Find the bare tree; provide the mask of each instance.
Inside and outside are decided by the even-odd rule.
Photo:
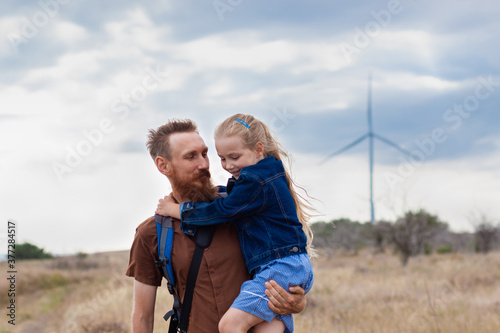
[[[478,225],[475,231],[475,237],[476,247],[478,251],[485,254],[492,250],[494,244],[500,229],[492,224],[487,223],[483,223]]]
[[[384,221],[379,221],[373,225],[372,231],[372,235],[374,242],[374,249],[375,253],[381,253],[385,252],[384,246],[391,238],[391,226],[390,222]]]
[[[439,221],[438,217],[430,214],[422,209],[417,212],[410,211],[406,212],[404,216],[398,219],[390,228],[391,239],[399,250],[401,254],[402,265],[405,267],[410,257],[419,254],[423,252],[425,243],[431,241],[434,236],[440,232],[447,229],[447,224]]]
[[[478,213],[470,215],[469,220],[474,226],[475,231],[474,235],[476,251],[486,254],[492,250],[498,237],[500,234],[500,227],[494,224],[490,218],[483,212]]]
[[[484,222],[476,226],[475,231],[475,243],[477,251],[481,252],[484,254],[486,254],[492,250],[499,233],[499,227],[496,226],[489,222]]]

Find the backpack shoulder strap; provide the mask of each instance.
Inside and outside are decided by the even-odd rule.
[[[184,296],[180,320],[178,327],[178,332],[183,333],[187,332],[187,330],[192,303],[193,294],[200,266],[205,248],[209,247],[213,238],[214,226],[198,227],[197,229],[195,239],[196,246],[191,263],[188,275],[185,294]]]
[[[173,333],[177,332],[177,328],[181,312],[181,307],[178,295],[174,288],[175,282],[171,260],[171,256],[174,234],[173,224],[170,218],[159,215],[155,215],[158,246],[158,251],[159,261],[156,262],[157,267],[161,270],[162,274],[167,280],[167,287],[170,294],[172,294],[174,299],[173,304],[173,308],[165,314],[164,319],[167,321],[170,317],[169,333]]]
[[[169,333],[178,332],[182,333],[187,331],[189,316],[191,309],[194,290],[205,247],[206,248],[210,246],[214,231],[214,226],[210,226],[197,228],[195,239],[196,247],[194,251],[188,275],[183,303],[181,308],[178,296],[174,288],[175,283],[171,259],[171,255],[174,233],[173,224],[170,218],[159,215],[155,215],[156,227],[157,227],[158,249],[159,261],[156,262],[157,267],[161,269],[163,275],[167,280],[168,291],[173,295],[174,299],[173,309],[168,312],[164,317],[165,320],[170,319]]]
[[[173,224],[170,218],[163,216],[159,215],[155,215],[157,233],[158,249],[159,260],[156,265],[161,269],[163,274],[167,280],[168,284],[169,292],[172,293],[172,289],[175,285],[175,281],[173,271],[171,260],[171,254],[173,242],[174,233]]]

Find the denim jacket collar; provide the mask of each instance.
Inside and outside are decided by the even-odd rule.
[[[248,166],[242,169],[240,177],[242,175],[250,174],[258,176],[263,179],[276,175],[276,174],[284,172],[284,168],[281,161],[276,160],[274,156],[269,156],[256,163],[258,164]],[[237,180],[234,176],[228,179],[226,188],[227,194],[231,193],[233,187]]]
[[[248,166],[242,169],[241,174],[249,173],[260,177],[263,179],[276,175],[276,174],[284,172],[284,168],[281,161],[276,160],[274,156],[269,156],[256,163],[258,164]]]

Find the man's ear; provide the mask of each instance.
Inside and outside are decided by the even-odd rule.
[[[259,158],[264,155],[264,147],[262,143],[262,142],[258,141],[255,147],[255,151],[257,155]]]
[[[172,174],[172,170],[173,170],[171,162],[164,157],[160,156],[157,156],[155,160],[155,163],[159,172],[165,175],[165,176],[169,176]]]

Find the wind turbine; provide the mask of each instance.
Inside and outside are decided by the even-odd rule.
[[[369,143],[369,160],[370,182],[370,201],[371,223],[374,224],[375,222],[375,214],[373,196],[373,180],[374,158],[374,139],[377,139],[395,148],[405,154],[410,156],[410,152],[404,149],[395,143],[373,132],[372,113],[371,101],[372,99],[372,82],[371,75],[369,76],[368,85],[367,117],[368,123],[368,133],[365,134],[351,143],[329,155],[325,158],[319,163],[320,165],[324,163],[331,158],[344,152],[353,147],[357,145],[366,139],[368,139]]]

